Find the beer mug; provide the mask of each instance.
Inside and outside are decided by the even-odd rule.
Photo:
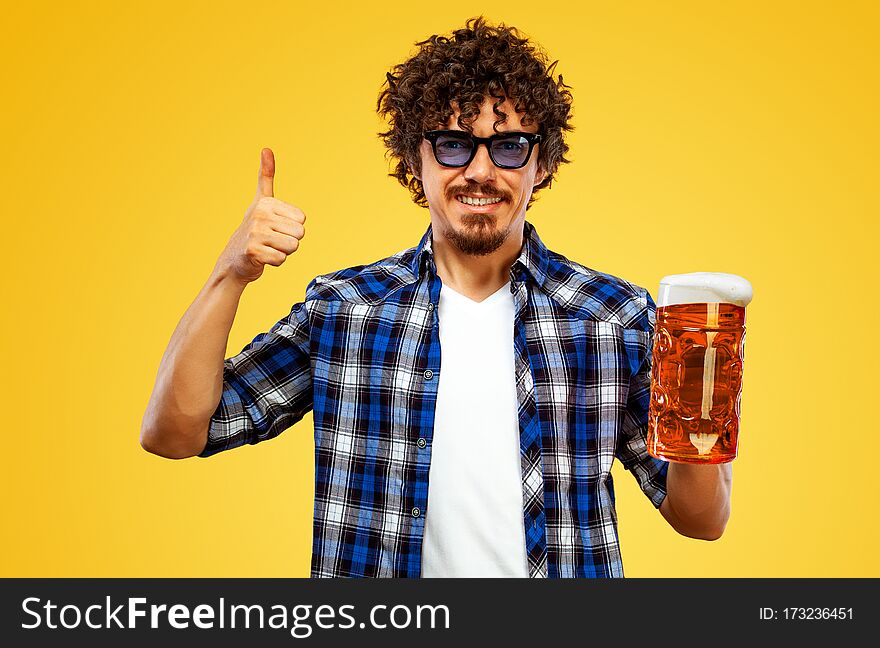
[[[745,308],[752,298],[752,287],[748,281],[734,274],[696,272],[667,276],[661,279],[657,302],[655,333],[652,354],[651,390],[648,421],[648,451],[654,457],[669,461],[710,464],[731,462],[737,455],[745,334]]]

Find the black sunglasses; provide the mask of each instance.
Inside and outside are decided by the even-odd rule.
[[[542,136],[534,133],[518,132],[509,132],[499,133],[487,138],[477,137],[466,131],[458,130],[433,130],[424,132],[424,137],[431,142],[435,158],[440,165],[448,167],[465,167],[475,158],[478,145],[486,144],[492,162],[498,167],[506,169],[515,169],[523,167],[528,162],[534,145],[542,140]]]

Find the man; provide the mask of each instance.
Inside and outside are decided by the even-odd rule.
[[[585,577],[623,576],[610,471],[615,456],[633,473],[647,496],[676,530],[693,538],[719,538],[729,512],[730,467],[663,463],[645,452],[655,303],[645,289],[584,267],[548,250],[524,215],[537,190],[549,184],[567,149],[561,134],[569,129],[570,93],[516,30],[489,26],[479,17],[449,38],[435,36],[420,43],[421,51],[396,69],[379,99],[380,113],[391,118],[391,130],[381,134],[398,163],[394,175],[429,212],[431,223],[418,245],[377,262],[316,277],[288,316],[224,361],[226,340],[244,287],[297,250],[304,233],[305,214],[273,196],[274,155],[262,150],[257,197],[219,259],[210,278],[175,331],[162,362],[140,435],[143,448],[169,458],[208,455],[275,437],[313,410],[315,431],[316,475],[312,576],[432,577],[436,576]]]

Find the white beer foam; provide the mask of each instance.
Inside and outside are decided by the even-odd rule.
[[[709,272],[694,272],[685,274],[667,275],[661,279],[658,297],[656,304],[659,307],[677,304],[698,303],[729,303],[744,307],[748,305],[752,299],[753,293],[751,284],[744,278],[733,274]]]

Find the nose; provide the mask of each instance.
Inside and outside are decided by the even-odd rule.
[[[477,148],[474,158],[466,168],[464,178],[475,183],[482,183],[494,180],[495,176],[495,166],[489,154],[488,145],[484,144],[479,144]]]

